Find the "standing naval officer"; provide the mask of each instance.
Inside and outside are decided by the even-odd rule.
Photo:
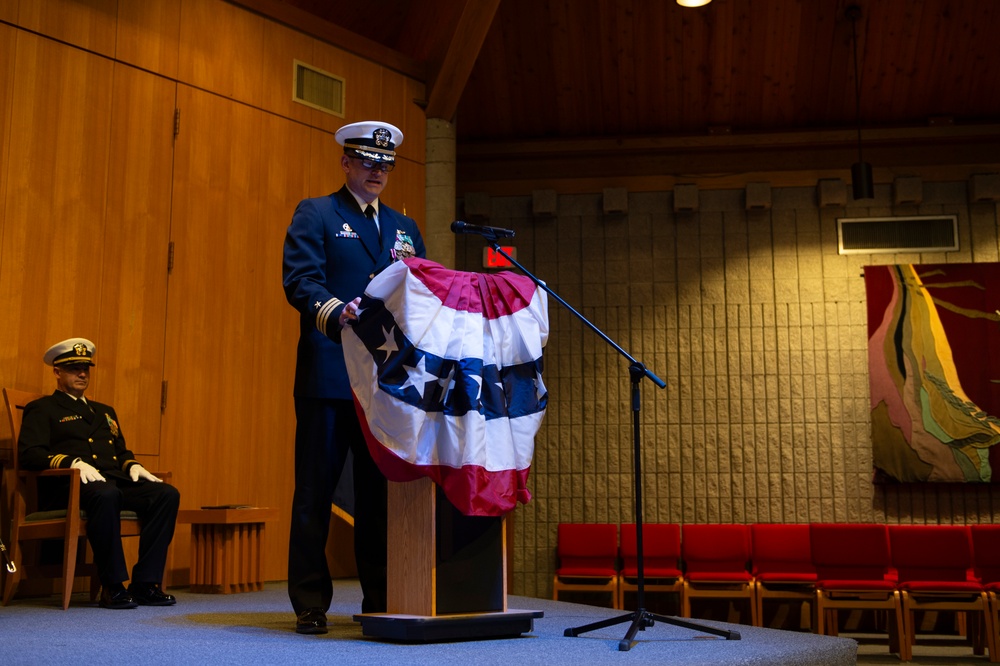
[[[348,124],[337,131],[335,138],[344,149],[339,161],[345,175],[345,186],[331,195],[301,200],[294,213],[284,242],[283,283],[287,300],[301,315],[294,390],[296,418],[295,449],[295,481],[289,549],[288,592],[296,617],[296,632],[306,634],[327,633],[326,613],[332,601],[332,582],[325,551],[331,516],[331,503],[349,451],[353,454],[355,554],[363,596],[362,613],[386,611],[386,553],[387,482],[370,457],[355,409],[340,342],[340,330],[356,318],[357,305],[367,284],[390,263],[412,256],[425,257],[425,246],[415,221],[380,202],[379,197],[395,164],[395,149],[404,139],[397,127],[377,120]]]

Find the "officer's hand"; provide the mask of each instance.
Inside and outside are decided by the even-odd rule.
[[[349,325],[353,325],[358,319],[358,307],[360,303],[360,297],[358,297],[345,305],[340,314],[338,321],[341,328]]]
[[[137,482],[141,479],[153,482],[162,482],[162,479],[156,477],[149,472],[140,464],[135,464],[129,467],[129,473],[133,482]]]
[[[80,469],[81,482],[85,484],[92,481],[105,481],[105,479],[95,467],[84,461],[78,458],[71,464],[71,468]]]

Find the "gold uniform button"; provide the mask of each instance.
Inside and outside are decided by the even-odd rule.
[[[98,456],[95,454],[91,457],[95,460],[97,460]]]
[[[113,456],[113,460],[116,461],[117,461],[117,457],[115,456]]]
[[[88,443],[92,443],[95,441],[92,438],[88,438]]]
[[[374,279],[374,278],[376,274],[374,273],[373,273],[369,275],[369,279]]]

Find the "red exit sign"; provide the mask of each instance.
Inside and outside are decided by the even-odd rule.
[[[487,268],[506,268],[512,266],[512,262],[499,252],[495,251],[492,247],[484,247],[483,260],[483,266]],[[517,259],[516,247],[512,246],[500,246],[501,250],[515,260]]]

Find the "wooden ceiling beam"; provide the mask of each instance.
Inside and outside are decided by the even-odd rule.
[[[511,142],[459,142],[457,158],[457,188],[459,195],[472,191],[499,195],[528,192],[540,188],[570,192],[602,183],[601,187],[627,187],[632,191],[678,182],[698,182],[701,187],[728,187],[746,174],[784,174],[787,182],[800,182],[802,173],[850,179],[850,165],[857,160],[857,130],[627,139],[554,140]],[[908,169],[944,167],[950,165],[982,165],[986,171],[997,171],[1000,152],[1000,125],[985,125],[865,130],[863,157],[885,176]]]
[[[424,64],[388,47],[332,23],[318,16],[278,0],[226,0],[229,2],[276,21],[294,29],[417,80],[426,82],[427,72]]]
[[[501,0],[466,0],[465,6],[449,44],[443,61],[437,71],[427,73],[430,92],[426,112],[427,118],[437,118],[452,121],[468,80],[490,28]]]

